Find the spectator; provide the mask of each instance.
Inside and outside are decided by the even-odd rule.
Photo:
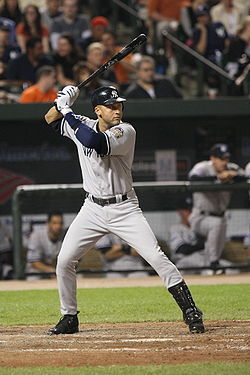
[[[23,21],[17,25],[16,30],[16,35],[17,41],[22,51],[22,52],[26,52],[26,44],[29,39],[33,37],[37,37],[41,38],[43,46],[44,52],[48,53],[50,49],[49,46],[49,33],[47,28],[41,22],[41,15],[37,6],[33,5],[28,5],[24,10],[23,17]]]
[[[238,5],[234,4],[234,0],[221,0],[219,4],[211,8],[211,15],[212,21],[216,23],[218,22],[222,23],[225,27],[227,31],[227,32],[230,37],[235,35],[238,27],[241,22],[242,22],[245,15],[243,9]]]
[[[205,6],[200,6],[196,8],[197,24],[193,36],[193,45],[196,50],[210,60],[218,64],[218,58],[222,59],[222,55],[225,49],[228,35],[224,26],[221,22],[211,22],[209,7]]]
[[[143,56],[136,64],[136,82],[131,83],[125,92],[125,96],[128,98],[140,99],[150,99],[171,97],[174,98],[181,98],[182,96],[172,83],[171,81],[165,78],[163,79],[156,79],[155,74],[155,63],[152,57],[147,56]]]
[[[225,243],[227,223],[225,213],[230,201],[231,194],[227,191],[197,192],[193,194],[193,209],[189,220],[192,230],[197,234],[205,237],[205,250],[208,256],[210,267],[216,271],[220,266],[219,262]],[[201,181],[214,182],[224,184],[230,183],[245,180],[244,171],[236,164],[229,162],[230,155],[228,145],[219,143],[213,146],[210,151],[210,160],[197,163],[188,174],[191,181]]]
[[[209,7],[205,6],[198,6],[196,9],[197,24],[193,36],[193,48],[209,60],[218,65],[222,65],[223,54],[228,44],[228,35],[226,30],[224,26],[221,22],[211,22]],[[216,91],[216,95],[220,88],[220,84],[218,76],[212,71],[207,68],[202,66],[201,68],[204,75],[204,79],[208,86],[208,93],[211,88]]]
[[[80,93],[78,98],[84,100],[90,98],[94,90],[102,86],[110,86],[111,82],[103,80],[102,78],[98,77],[96,77],[96,78],[92,80],[86,85],[81,88]],[[75,85],[77,85],[89,77],[93,72],[94,71],[90,70],[86,63],[82,61],[79,61],[73,68],[74,77]]]
[[[239,27],[236,36],[231,38],[229,44],[228,50],[226,54],[226,58],[227,62],[225,67],[228,72],[232,78],[238,77],[243,71],[246,65],[249,64],[248,47],[250,43],[250,16],[247,16]]]
[[[18,0],[4,0],[2,6],[0,10],[0,16],[3,17],[7,18],[11,20],[16,24],[18,24],[22,19],[22,13],[19,7]]]
[[[9,38],[9,39],[11,43],[15,43],[16,42],[15,31],[15,22],[7,18],[3,17],[0,16],[0,25],[8,27],[10,31]]]
[[[30,84],[35,83],[35,76],[36,72],[41,66],[46,65],[53,65],[53,60],[49,57],[47,57],[44,53],[43,47],[41,39],[36,37],[33,37],[27,41],[26,46],[26,53],[25,53],[10,61],[7,68],[7,80],[13,80],[25,82]]]
[[[74,77],[72,68],[80,59],[75,43],[74,38],[69,34],[63,33],[58,39],[58,44],[56,53],[54,55],[54,59],[56,67],[57,79],[58,83],[62,86],[70,85],[74,85]]]
[[[190,0],[192,1],[187,1],[183,2],[183,4],[181,8],[180,17],[180,22],[177,33],[179,39],[180,39],[184,42],[188,41],[188,45],[190,43],[193,36],[194,29],[197,22],[196,14],[195,12],[197,7],[202,5],[206,5],[207,0]]]
[[[62,214],[59,212],[51,212],[48,216],[46,225],[42,226],[42,228],[37,228],[31,233],[30,238],[28,243],[27,258],[26,272],[29,273],[55,272],[57,257],[61,247],[63,238],[65,234],[63,218]],[[27,276],[27,280],[36,280],[44,278],[48,278],[48,276],[36,275]],[[53,274],[52,277],[56,277]]]
[[[131,82],[130,75],[136,72],[134,64],[131,61],[131,55],[128,55],[123,59],[119,62],[114,65],[113,68],[115,73],[116,79],[116,81],[120,84],[126,84],[130,82],[130,80]],[[105,48],[104,53],[104,62],[108,61],[109,59],[122,49],[122,47],[121,46],[117,46],[116,42],[116,38],[115,34],[109,31],[110,32],[104,32],[102,36],[102,44],[103,44]]]
[[[1,74],[1,79],[6,79],[6,75],[7,65],[9,61],[17,57],[20,53],[21,52],[19,47],[15,44],[10,42],[10,38],[9,37],[10,33],[10,29],[8,25],[0,24],[0,63],[2,64],[2,68],[3,70]]]
[[[55,18],[52,24],[51,31],[51,41],[52,49],[55,50],[57,49],[57,41],[60,35],[65,32],[72,35],[76,43],[82,38],[86,37],[89,33],[89,29],[88,22],[86,18],[78,14],[78,0],[63,0],[62,11],[62,15]]]
[[[102,43],[96,42],[94,42],[89,45],[87,49],[86,60],[86,64],[88,67],[90,71],[94,72],[96,69],[100,67],[103,62],[105,49]],[[102,74],[102,78],[114,84],[117,82],[116,79],[115,73],[112,69],[108,69]]]
[[[36,72],[37,83],[25,89],[21,95],[19,99],[20,104],[21,103],[47,102],[52,102],[56,99],[57,95],[57,90],[55,89],[56,77],[55,69],[51,66],[43,66],[37,70],[37,74]]]
[[[113,234],[107,234],[100,239],[96,244],[96,248],[101,251],[103,264],[103,269],[106,271],[113,271],[105,273],[107,278],[128,277],[144,277],[148,276],[148,272],[144,270],[145,266],[143,260],[136,251],[123,241],[117,236]],[[132,272],[124,272],[127,270],[135,270]]]
[[[80,46],[83,51],[84,55],[85,57],[86,55],[86,50],[89,45],[94,42],[101,42],[102,40],[103,33],[107,30],[109,26],[109,22],[107,18],[100,16],[98,16],[93,18],[90,22],[90,35],[87,35],[87,37],[82,39],[79,43]]]
[[[41,11],[41,19],[43,24],[47,27],[49,31],[51,31],[52,25],[55,18],[60,16],[62,13],[60,9],[61,9],[61,0],[46,0],[46,7],[42,10]]]
[[[156,22],[156,28],[157,38],[160,43],[162,39],[161,32],[163,29],[169,26],[171,22],[177,23],[180,19],[180,12],[183,0],[148,0],[148,14],[150,19]]]
[[[0,280],[5,280],[12,279],[13,277],[13,253],[11,237],[9,231],[7,227],[3,221],[0,221]]]

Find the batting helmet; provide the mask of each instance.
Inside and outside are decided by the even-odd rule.
[[[95,90],[91,96],[91,102],[94,109],[97,105],[107,105],[115,103],[124,102],[126,101],[126,99],[119,96],[119,92],[118,91],[115,87],[111,86],[103,86]]]

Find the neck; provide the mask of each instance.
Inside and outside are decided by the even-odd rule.
[[[153,83],[149,82],[146,82],[139,79],[140,80],[137,80],[138,85],[139,85],[146,90],[153,88]]]
[[[102,132],[108,130],[110,127],[111,126],[104,121],[102,120],[104,119],[100,118],[98,120],[97,129]]]
[[[68,23],[73,23],[76,17],[77,16],[72,17],[64,16],[64,20]]]
[[[37,85],[41,92],[42,91],[43,93],[47,93],[50,89],[49,87],[48,89],[48,86],[42,82],[38,82]]]
[[[38,64],[38,60],[35,58],[30,54],[27,55],[27,56],[31,64],[35,66]]]

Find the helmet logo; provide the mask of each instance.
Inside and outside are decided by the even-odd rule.
[[[112,90],[111,95],[112,98],[118,98],[118,95],[116,91],[114,90]]]

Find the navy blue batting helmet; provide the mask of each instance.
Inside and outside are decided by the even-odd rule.
[[[126,101],[126,99],[119,96],[119,92],[118,91],[115,87],[111,86],[103,86],[95,90],[91,96],[91,102],[94,109],[97,105],[107,105],[115,103],[124,102]]]

